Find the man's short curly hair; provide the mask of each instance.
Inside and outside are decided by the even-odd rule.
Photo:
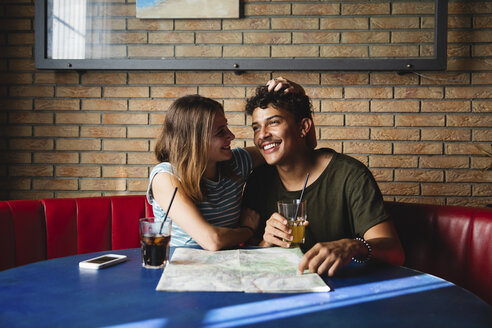
[[[277,91],[268,91],[268,86],[261,86],[256,89],[256,94],[253,96],[247,99],[246,110],[247,114],[251,115],[256,108],[267,108],[269,105],[277,109],[284,109],[291,113],[295,118],[296,122],[300,122],[304,118],[312,118],[312,106],[309,97],[302,94],[289,92],[285,94],[284,89]]]

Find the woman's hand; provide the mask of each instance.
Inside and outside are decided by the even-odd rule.
[[[269,91],[279,91],[284,88],[285,88],[284,93],[298,93],[304,95],[305,95],[305,90],[299,85],[294,82],[293,82],[282,77],[277,77],[267,82],[268,90]]]
[[[258,229],[260,218],[259,214],[255,211],[249,208],[243,208],[241,212],[240,222],[240,226],[246,226],[250,228],[254,231]]]

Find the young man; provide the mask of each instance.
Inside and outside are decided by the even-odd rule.
[[[290,81],[280,78],[269,82],[267,87],[258,87],[256,95],[247,100],[246,110],[252,117],[252,126],[254,133],[254,142],[268,164],[255,169],[248,180],[243,204],[259,213],[264,226],[262,246],[277,246],[288,247],[292,237],[286,219],[276,212],[276,201],[286,199],[299,199],[307,173],[310,174],[303,197],[307,204],[307,215],[309,224],[306,228],[306,240],[302,251],[306,252],[298,267],[300,274],[307,268],[311,272],[326,273],[330,276],[354,259],[362,263],[372,258],[398,265],[404,262],[404,254],[392,222],[385,210],[381,193],[371,173],[363,164],[352,158],[327,148],[315,149],[316,144],[310,102],[301,87]]]

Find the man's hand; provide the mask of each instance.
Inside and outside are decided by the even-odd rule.
[[[305,253],[298,267],[298,271],[301,275],[307,268],[312,273],[324,274],[326,272],[328,276],[332,276],[340,269],[350,263],[352,257],[363,254],[365,246],[360,242],[352,239],[343,239],[331,242],[324,242],[318,243]]]
[[[284,88],[285,88],[284,93],[298,93],[304,95],[305,95],[305,90],[299,85],[294,82],[293,82],[282,77],[278,77],[276,78],[271,80],[267,82],[268,90],[269,91],[279,91]]]
[[[270,247],[274,245],[284,247],[289,247],[291,243],[283,240],[292,240],[293,237],[290,235],[291,231],[287,220],[283,216],[276,212],[266,221],[266,225],[263,237],[263,241],[260,246]]]
[[[271,247],[275,245],[282,247],[290,247],[290,242],[293,238],[292,234],[291,236],[292,231],[286,218],[276,212],[271,215],[270,219],[266,221],[266,226],[264,231],[263,240],[260,244],[260,246],[267,247]],[[309,222],[305,220],[304,225],[307,226]]]

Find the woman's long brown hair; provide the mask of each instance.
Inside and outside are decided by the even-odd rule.
[[[223,106],[215,100],[197,95],[189,95],[180,98],[173,102],[167,113],[163,124],[161,133],[156,143],[155,150],[155,154],[159,162],[170,162],[176,174],[180,181],[180,190],[195,201],[200,201],[204,199],[204,192],[200,182],[206,168],[210,143],[212,136],[212,129],[215,116],[217,112],[223,112]]]

